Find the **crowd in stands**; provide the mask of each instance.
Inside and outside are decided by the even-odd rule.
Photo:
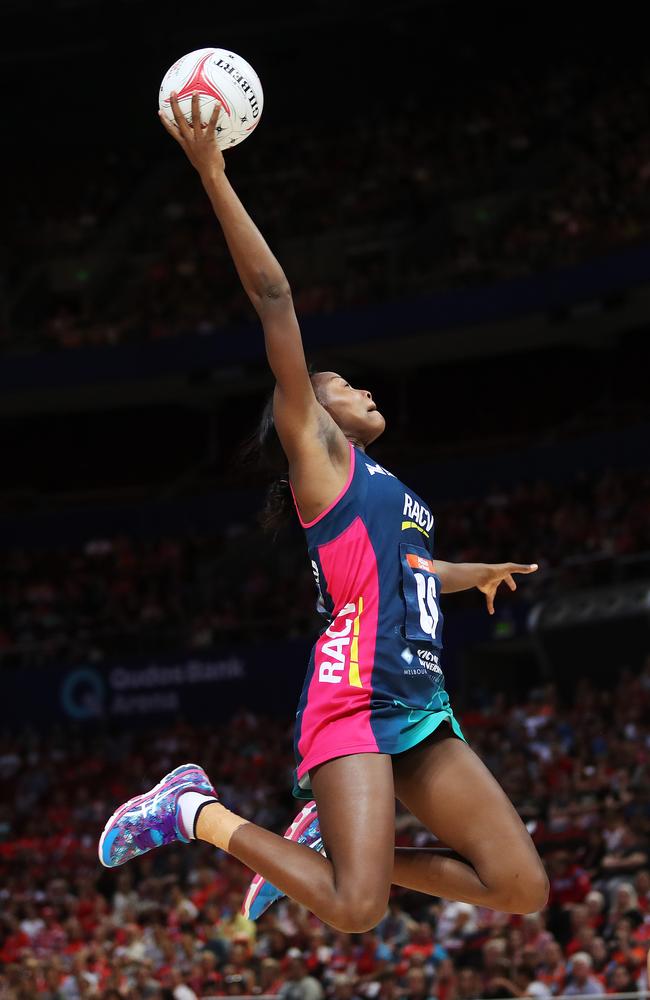
[[[274,541],[257,529],[251,516],[250,523],[231,523],[224,532],[149,539],[132,537],[94,538],[77,547],[25,548],[5,551],[0,567],[0,656],[4,666],[100,661],[106,657],[184,647],[197,650],[242,637],[313,635],[317,626],[313,580],[300,532],[288,533]],[[496,603],[498,613],[513,600],[532,602],[551,590],[620,580],[620,560],[650,552],[649,474],[631,471],[578,477],[570,484],[523,483],[510,492],[494,489],[484,498],[458,500],[435,505],[437,554],[450,561],[538,561],[542,569],[517,592]],[[449,611],[475,596],[454,595],[447,605]]]
[[[327,133],[276,123],[229,156],[229,168],[235,186],[292,277],[297,308],[302,315],[460,284],[493,281],[573,262],[648,237],[650,217],[650,153],[647,67],[633,60],[606,73],[598,59],[551,64],[544,74],[504,66],[480,86],[458,80],[422,123],[419,101],[408,98],[386,128],[384,107],[343,123],[333,145]],[[142,209],[137,211],[136,182],[146,172],[144,152],[105,153],[90,171],[86,162],[80,164],[79,192],[74,192],[75,164],[60,191],[61,209],[51,206],[39,225],[18,197],[9,236],[18,249],[7,257],[6,284],[13,289],[35,263],[76,255],[79,284],[43,297],[42,308],[35,311],[35,285],[25,284],[31,332],[20,328],[2,338],[12,348],[43,346],[67,348],[167,337],[186,332],[209,333],[252,316],[206,196],[171,142],[169,177],[160,179],[159,154],[151,161],[156,183],[141,185]],[[105,233],[131,212],[119,250],[107,255]],[[120,182],[128,193],[129,207],[118,214]],[[79,258],[80,251],[102,246],[101,257]],[[95,289],[95,271],[105,276]]]
[[[4,253],[11,247],[11,253],[4,262],[11,280],[19,280],[24,269],[35,262],[57,253],[64,254],[79,253],[90,247],[128,200],[128,194],[147,171],[148,165],[142,150],[135,148],[110,149],[93,147],[82,152],[76,147],[70,162],[52,156],[48,165],[48,185],[34,185],[29,164],[21,164],[22,169],[17,170],[13,188],[13,200],[6,217]]]
[[[551,896],[544,911],[520,917],[394,888],[387,912],[375,931],[351,936],[333,931],[299,905],[286,899],[276,904],[255,924],[241,916],[240,905],[251,873],[234,860],[205,844],[165,847],[112,872],[99,867],[96,851],[100,829],[117,803],[157,781],[162,772],[185,760],[200,760],[213,777],[226,804],[248,819],[281,832],[297,808],[288,795],[293,764],[289,722],[253,716],[243,708],[222,726],[207,728],[178,723],[153,731],[54,731],[42,738],[29,731],[0,740],[0,997],[4,1000],[193,1000],[206,997],[263,994],[293,1000],[468,1000],[630,992],[646,988],[645,962],[650,934],[650,658],[639,673],[619,668],[607,690],[582,679],[571,701],[563,701],[551,684],[532,690],[520,701],[484,694],[459,715],[471,743],[502,784],[526,822],[548,870]],[[436,839],[399,806],[396,819],[396,845],[427,849]]]

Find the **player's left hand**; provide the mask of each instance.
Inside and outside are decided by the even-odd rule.
[[[513,591],[518,589],[512,574],[529,574],[538,570],[538,564],[524,564],[505,563],[501,564],[486,564],[482,573],[481,578],[477,586],[480,591],[485,594],[487,607],[489,614],[494,614],[494,598],[499,585],[503,582]]]

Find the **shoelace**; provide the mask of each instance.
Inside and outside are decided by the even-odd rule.
[[[139,806],[140,813],[143,818],[150,818],[157,812],[159,808],[169,796],[172,791],[181,794],[184,788],[190,789],[193,787],[191,781],[186,783],[172,789],[168,788],[162,789],[157,792],[153,799],[147,800]]]

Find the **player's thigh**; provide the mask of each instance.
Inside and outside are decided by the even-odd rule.
[[[470,862],[485,885],[495,890],[503,890],[504,898],[513,894],[530,908],[535,909],[544,905],[548,887],[546,874],[530,836],[518,814],[493,775],[466,743],[451,735],[448,727],[444,724],[431,738],[412,750],[393,758],[395,792],[398,799],[440,840]]]
[[[333,865],[337,891],[367,917],[365,921],[372,927],[383,915],[387,904],[393,872],[395,827],[395,795],[391,757],[385,754],[363,753],[336,758],[311,770],[310,778],[317,806],[325,850]]]

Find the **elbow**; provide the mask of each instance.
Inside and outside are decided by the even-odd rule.
[[[260,297],[263,303],[273,304],[279,302],[291,300],[292,296],[291,287],[287,281],[282,282],[268,283],[263,284],[260,293]]]
[[[274,313],[278,310],[291,306],[292,302],[292,293],[291,288],[287,281],[282,282],[263,282],[259,284],[253,296],[251,296],[254,306],[259,316],[262,318],[266,315]]]
[[[284,272],[279,268],[254,267],[249,274],[249,283],[254,297],[263,303],[271,303],[291,298],[291,288]]]

